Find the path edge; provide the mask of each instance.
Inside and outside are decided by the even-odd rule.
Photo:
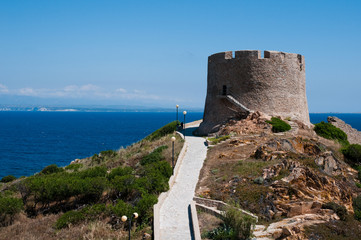
[[[157,204],[154,205],[153,210],[153,239],[156,240],[160,240],[160,210],[165,200],[168,195],[170,190],[173,186],[175,182],[175,180],[179,172],[180,167],[182,163],[186,152],[188,147],[188,143],[185,141],[182,148],[180,153],[177,159],[173,174],[170,178],[168,182],[169,186],[169,190],[166,192],[164,192],[159,195]],[[183,139],[185,140],[184,135],[181,133],[177,131],[176,133]]]

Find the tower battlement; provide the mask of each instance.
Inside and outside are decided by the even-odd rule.
[[[288,53],[277,51],[269,51],[265,50],[263,56],[263,58],[260,50],[242,50],[238,51],[229,51],[217,53],[212,55],[208,57],[208,61],[210,62],[226,60],[239,59],[247,59],[256,60],[254,59],[265,60],[270,59],[282,61],[287,60],[296,60],[300,62],[302,64],[304,64],[304,58],[302,55],[293,53]]]
[[[260,111],[272,116],[288,117],[309,124],[309,117],[306,94],[305,69],[305,57],[299,54],[276,51],[263,51],[263,57],[260,50],[242,50],[240,51],[229,51],[217,53],[208,57],[207,95],[204,113],[203,121],[198,131],[201,135],[216,131],[224,123],[229,119],[233,118],[241,111]]]

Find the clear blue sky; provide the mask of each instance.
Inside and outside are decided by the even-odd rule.
[[[89,104],[112,105],[140,105],[166,107],[172,107],[176,104],[186,107],[196,107],[203,108],[206,92],[207,57],[216,52],[247,49],[275,50],[305,54],[306,62],[307,93],[310,112],[361,112],[361,1],[255,1],[210,1],[109,1],[24,0],[2,0],[0,4],[0,104]]]

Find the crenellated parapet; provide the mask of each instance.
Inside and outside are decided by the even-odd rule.
[[[287,117],[309,124],[309,118],[306,94],[305,75],[305,60],[303,55],[276,51],[264,51],[263,54],[258,50],[243,50],[241,51],[229,51],[217,53],[208,57],[207,95],[203,122],[199,128],[200,134],[205,134],[216,131],[226,121],[239,115],[246,109],[263,112],[269,115]]]
[[[270,60],[279,61],[291,61],[295,60],[299,62],[300,64],[304,64],[304,56],[303,56],[299,54],[292,53],[288,53],[276,51],[264,51],[263,58],[260,50],[242,50],[240,51],[229,51],[217,53],[212,55],[208,57],[208,61],[211,62],[216,62],[229,60],[236,59],[241,59],[245,61],[247,60],[247,59],[255,61],[254,60],[266,61]]]

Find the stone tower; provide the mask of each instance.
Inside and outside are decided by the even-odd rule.
[[[217,131],[221,125],[230,119],[239,116],[244,116],[253,111],[259,111],[272,116],[290,117],[291,119],[298,120],[308,125],[309,123],[309,115],[306,95],[305,76],[305,64],[304,57],[299,54],[288,53],[272,51],[264,51],[264,58],[261,57],[261,52],[257,50],[245,50],[247,51],[223,52],[208,56],[207,95],[205,105],[203,121],[197,131],[198,134],[203,135]]]

